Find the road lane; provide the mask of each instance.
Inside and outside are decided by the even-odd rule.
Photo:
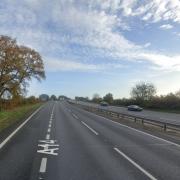
[[[129,115],[133,115],[137,116],[151,119],[163,122],[167,122],[172,123],[178,125],[180,125],[180,114],[174,113],[170,113],[154,111],[148,110],[144,110],[140,112],[132,111],[128,111],[126,107],[110,106],[104,107],[99,105],[99,104],[84,102],[78,102],[80,101],[76,102],[83,105],[86,105],[99,108],[116,112],[123,113]]]
[[[29,180],[29,179],[31,175],[31,171],[33,164],[34,159],[37,149],[37,143],[41,134],[43,134],[45,125],[46,125],[46,120],[48,120],[48,116],[50,116],[50,112],[52,104],[51,103],[46,105],[28,122],[24,126],[17,134],[1,149],[0,154],[0,180]]]
[[[124,179],[129,180],[133,179],[142,180],[150,179],[152,180],[161,179],[166,180],[173,179],[179,179],[180,175],[180,148],[170,143],[139,132],[127,127],[119,125],[94,114],[88,112],[64,102],[50,102],[15,135],[0,152],[0,180],[37,180],[41,179],[48,180],[68,180],[70,179],[77,180],[81,179],[86,180],[111,180]]]
[[[55,122],[56,126],[56,136],[60,145],[60,155],[57,157],[58,161],[58,178],[60,179],[67,180],[72,179],[77,180],[81,179],[86,180],[99,180],[101,179],[106,180],[129,179],[150,179],[130,163],[122,157],[118,156],[118,154],[114,151],[111,143],[105,141],[97,136],[93,133],[69,112],[68,108],[67,108],[60,102],[57,109],[57,105],[55,114],[56,120]],[[52,177],[51,175],[55,173],[52,169],[50,171],[47,167],[48,175],[47,179],[51,179]]]
[[[133,129],[127,128],[124,126],[119,126],[111,121],[106,120],[102,117],[93,114],[73,106],[71,106],[71,111],[79,117],[79,120],[82,120],[92,127],[96,129],[100,134],[103,138],[115,145],[119,149],[134,160],[149,172],[159,179],[179,179],[180,175],[180,148],[176,146],[157,138],[143,134],[137,131],[133,131]],[[70,109],[70,105],[65,105],[69,106]]]

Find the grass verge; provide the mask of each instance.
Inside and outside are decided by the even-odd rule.
[[[23,118],[24,118],[29,114],[42,105],[41,103],[37,103],[39,104],[34,104],[21,106],[13,109],[11,110],[4,111],[0,111],[0,132],[5,129],[18,122],[19,121],[23,120]]]

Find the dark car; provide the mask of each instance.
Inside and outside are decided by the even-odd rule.
[[[142,108],[137,105],[131,105],[127,107],[129,111],[142,111],[144,109]]]
[[[108,106],[109,104],[107,102],[103,101],[99,103],[101,104],[99,105],[104,106]]]

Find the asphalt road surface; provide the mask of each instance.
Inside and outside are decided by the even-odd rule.
[[[15,128],[1,140],[0,149],[0,180],[76,180],[131,180],[135,179],[140,180],[144,180],[149,179],[154,180],[158,179],[165,180],[180,180],[180,145],[120,124],[83,110],[66,102],[50,102],[45,105],[30,118],[25,121],[19,129]]]
[[[74,101],[75,103],[79,103],[79,104],[91,106],[109,110],[116,112],[123,113],[130,115],[134,115],[136,116],[148,118],[150,119],[159,121],[164,122],[171,123],[176,125],[180,125],[180,114],[174,113],[158,112],[159,111],[144,110],[140,112],[134,111],[128,111],[126,107],[110,106],[105,107],[98,104],[85,102],[78,101]]]

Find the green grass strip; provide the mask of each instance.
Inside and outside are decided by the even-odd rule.
[[[42,105],[43,104],[38,103],[38,104],[25,105],[15,108],[11,110],[4,111],[0,111],[0,132],[6,128],[10,126],[19,121],[23,120],[27,115],[29,113],[33,111]]]

